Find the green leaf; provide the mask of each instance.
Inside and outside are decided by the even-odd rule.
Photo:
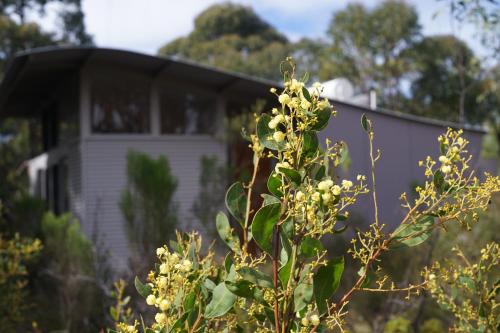
[[[303,135],[303,139],[302,156],[305,157],[313,157],[316,155],[319,145],[318,137],[317,136],[315,132],[311,131],[305,131]]]
[[[227,289],[225,284],[226,283],[222,282],[214,289],[212,299],[206,307],[204,316],[207,318],[214,318],[219,317],[223,315],[229,311],[233,306],[237,298],[237,296]]]
[[[245,217],[247,200],[245,191],[243,186],[241,182],[236,182],[230,187],[226,193],[226,197],[225,199],[226,205],[229,211],[233,217],[241,223],[243,223]]]
[[[229,221],[227,217],[223,212],[219,212],[216,217],[216,228],[218,233],[220,237],[232,251],[236,252],[240,250],[240,245],[238,236],[233,235],[231,227]]]
[[[170,328],[169,333],[177,332],[184,324],[189,314],[190,313],[186,312],[178,319],[176,321]]]
[[[343,226],[341,228],[334,230],[333,231],[334,234],[340,234],[347,230],[347,225]]]
[[[309,284],[304,283],[300,283],[297,287],[294,292],[294,312],[298,312],[305,308],[311,301],[312,300],[313,292],[313,286]]]
[[[240,280],[238,281],[227,281],[225,282],[227,289],[237,296],[247,298],[253,298],[254,294],[254,288],[255,290],[254,284],[249,281],[244,280]]]
[[[365,132],[369,132],[371,129],[371,124],[366,115],[367,114],[363,114],[361,118],[361,125]]]
[[[249,267],[242,267],[238,272],[242,277],[244,279],[251,282],[256,285],[260,287],[267,288],[273,288],[273,282],[271,278],[272,277],[270,277],[264,273]]]
[[[403,246],[412,247],[418,245],[422,243],[427,240],[430,235],[432,231],[432,227],[434,223],[434,217],[429,215],[425,215],[420,217],[413,223],[403,224],[398,227],[392,234],[392,240],[390,244],[392,248],[405,247]]]
[[[301,183],[301,175],[296,170],[285,168],[281,168],[280,166],[279,171],[282,172],[295,186],[299,186]]]
[[[261,196],[263,199],[263,206],[274,203],[279,203],[280,201],[281,200],[272,195],[267,194],[263,193],[265,194],[261,194]]]
[[[313,257],[320,253],[324,250],[324,247],[320,240],[310,237],[305,237],[302,241],[300,245],[300,253],[306,257],[309,258]]]
[[[303,87],[302,88],[302,92],[304,97],[308,102],[312,103],[312,100],[309,92],[307,88]]]
[[[283,194],[280,189],[282,185],[281,177],[277,174],[273,172],[270,175],[267,182],[267,185],[269,192],[279,198],[283,196]]]
[[[211,279],[207,278],[206,280],[205,278],[204,284],[203,284],[205,288],[211,291],[217,286],[215,284]]]
[[[144,284],[140,281],[138,277],[135,277],[134,284],[137,291],[141,296],[145,298],[149,295],[151,294],[151,288],[148,284]]]
[[[365,288],[369,286],[370,284],[376,277],[373,271],[369,269],[360,287],[363,288]],[[362,276],[365,274],[365,268],[364,266],[360,268],[357,274],[361,277]]]
[[[283,286],[286,286],[290,277],[291,273],[292,263],[291,257],[286,264],[279,270],[278,275],[279,278]]]
[[[110,307],[109,310],[109,312],[112,318],[115,322],[119,321],[118,315],[117,311],[115,307]]]
[[[265,147],[272,150],[285,150],[285,141],[277,142],[273,139],[273,135],[275,131],[274,129],[270,129],[268,125],[272,118],[269,114],[263,114],[258,121],[256,130],[260,143]]]
[[[437,170],[434,174],[433,178],[433,182],[439,194],[441,194],[445,192],[447,185],[447,184],[444,178],[444,174],[439,170]]]
[[[273,204],[267,205],[260,208],[255,215],[252,222],[251,227],[252,234],[254,239],[261,249],[271,254],[272,242],[273,228],[278,222],[280,215],[281,203],[275,203]]]
[[[320,181],[324,178],[326,173],[326,169],[324,165],[321,165],[314,175],[314,179],[318,181]]]
[[[196,303],[196,294],[193,292],[192,292],[188,294],[184,300],[184,310],[187,312],[193,310],[194,307]]]
[[[316,303],[319,311],[320,315],[324,314],[327,310],[327,305],[326,301],[331,298],[339,286],[341,278],[344,268],[344,257],[336,257],[329,261],[326,266],[322,266],[318,269],[313,278],[313,286]]]
[[[331,115],[331,112],[329,108],[324,108],[326,109],[320,110],[316,113],[317,118],[317,122],[310,128],[315,131],[320,131],[324,129],[327,125]]]

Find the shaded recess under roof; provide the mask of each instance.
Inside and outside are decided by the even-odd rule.
[[[7,67],[4,78],[0,85],[0,118],[12,116],[19,117],[35,115],[40,106],[50,96],[52,91],[62,82],[76,75],[82,67],[88,64],[108,64],[114,67],[122,67],[144,73],[153,78],[163,76],[195,83],[208,89],[228,95],[236,94],[250,99],[265,98],[274,102],[274,96],[268,92],[271,87],[282,87],[279,83],[242,74],[218,69],[188,61],[170,57],[149,55],[131,51],[106,48],[90,47],[45,47],[22,52],[17,54]],[[416,116],[405,113],[381,109],[376,110],[342,101],[331,100],[335,107],[341,108],[344,104],[368,112],[375,112],[391,117],[396,117],[437,126],[462,127],[453,123]],[[469,130],[485,132],[484,128],[477,126],[464,126]]]

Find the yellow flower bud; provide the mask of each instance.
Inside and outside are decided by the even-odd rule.
[[[304,200],[305,198],[305,196],[303,192],[302,191],[298,191],[296,194],[296,200],[299,201],[299,202]]]
[[[278,124],[273,118],[270,122],[269,120],[268,127],[271,129],[275,129],[277,126]]]
[[[162,263],[159,268],[161,274],[167,274],[168,272],[168,267],[166,263]]]
[[[308,319],[304,317],[305,318],[302,318],[301,322],[302,326],[309,326],[309,321]]]
[[[158,257],[160,257],[166,252],[165,248],[161,247],[159,248],[157,248],[156,253]]]
[[[308,109],[311,105],[311,103],[305,99],[304,98],[301,102],[301,107],[304,109]]]
[[[146,299],[146,303],[151,306],[156,304],[156,298],[153,294],[149,294],[151,295],[148,295]]]
[[[310,319],[312,324],[316,326],[317,325],[319,325],[320,321],[319,316],[315,314],[311,316]]]
[[[167,319],[165,314],[163,313],[157,313],[155,316],[155,321],[159,324],[163,324],[166,322],[166,318]]]
[[[280,131],[276,131],[273,135],[273,139],[277,142],[281,142],[285,139],[285,135],[284,133]]]
[[[345,187],[343,188],[348,189],[352,187],[353,185],[353,183],[351,181],[347,180],[343,180],[342,183],[342,187]]]
[[[158,285],[160,288],[164,288],[166,287],[168,283],[168,279],[165,277],[163,276],[159,278]]]
[[[331,198],[331,194],[327,192],[327,193],[322,194],[322,198],[324,203],[326,204],[330,202]]]
[[[320,199],[320,194],[319,192],[315,192],[314,194],[313,192],[312,199],[315,201],[319,201]]]
[[[341,193],[341,187],[337,185],[334,185],[332,188],[332,192],[335,196],[339,196]]]
[[[450,173],[452,169],[450,165],[444,165],[441,167],[441,171],[445,174]]]
[[[328,100],[326,99],[325,99],[321,101],[317,104],[319,109],[322,110],[331,106]]]
[[[162,311],[164,311],[168,310],[170,306],[170,302],[168,300],[164,299],[160,302],[159,307]]]
[[[282,104],[288,104],[290,101],[291,100],[289,95],[287,94],[281,94],[278,98],[279,102]]]
[[[334,186],[333,185],[333,181],[329,179],[322,181],[318,184],[318,189],[322,191],[328,191],[330,187]]]
[[[439,161],[444,164],[448,163],[449,161],[449,160],[446,156],[442,155],[440,156],[439,157]]]

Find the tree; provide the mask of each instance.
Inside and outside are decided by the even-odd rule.
[[[290,50],[288,40],[268,23],[264,21],[249,7],[229,3],[212,5],[196,17],[194,30],[187,36],[176,39],[160,48],[159,54],[179,57],[189,59],[215,67],[249,74],[270,79],[279,79],[274,70]]]
[[[451,35],[426,37],[405,51],[406,56],[412,60],[412,75],[410,89],[412,93],[407,105],[411,113],[451,121],[458,121],[463,118],[472,123],[477,123],[484,119],[484,111],[482,114],[476,99],[479,94],[480,75],[480,66],[471,49],[462,41]]]
[[[330,47],[330,55],[324,66],[322,79],[343,76],[351,79],[360,90],[365,92],[372,88],[376,88],[381,98],[381,105],[398,110],[401,106],[401,80],[408,67],[408,61],[404,56],[403,50],[417,40],[420,34],[420,26],[415,8],[404,2],[391,0],[381,3],[371,11],[360,4],[349,4],[346,9],[334,13],[327,32],[331,42]]]
[[[92,36],[86,32],[84,21],[84,14],[82,9],[81,0],[2,0],[0,4],[0,14],[18,21],[21,26],[27,23],[26,18],[27,14],[34,11],[44,15],[46,6],[51,3],[57,3],[61,4],[61,8],[58,14],[58,18],[62,21],[63,28],[60,35],[61,35],[60,41],[64,43],[77,44],[92,44]]]

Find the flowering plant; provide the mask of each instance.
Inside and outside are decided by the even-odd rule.
[[[235,182],[228,190],[226,196],[227,211],[237,223],[232,227],[225,212],[220,212],[216,219],[216,227],[219,235],[230,251],[221,265],[216,264],[212,252],[205,256],[200,255],[201,240],[196,233],[177,234],[177,241],[157,250],[158,264],[145,284],[136,279],[137,290],[156,311],[155,322],[150,326],[137,323],[119,323],[116,329],[121,332],[137,332],[141,327],[144,332],[296,332],[311,333],[328,329],[342,330],[349,300],[355,292],[397,292],[418,293],[427,281],[398,288],[378,267],[381,254],[392,249],[416,246],[425,241],[434,230],[454,220],[469,227],[477,218],[477,211],[486,209],[492,193],[500,191],[500,179],[487,174],[482,182],[468,168],[467,140],[461,138],[461,131],[449,130],[439,138],[441,153],[438,163],[430,157],[421,162],[426,179],[425,184],[417,189],[417,198],[410,201],[404,193],[401,197],[402,205],[407,212],[397,229],[391,232],[379,222],[375,173],[375,165],[381,153],[373,147],[373,124],[364,114],[361,120],[362,129],[366,132],[370,150],[371,170],[370,181],[362,174],[353,179],[337,179],[335,169],[342,162],[345,146],[328,140],[320,147],[317,133],[326,127],[331,117],[336,114],[328,100],[321,98],[321,84],[315,84],[309,89],[305,87],[305,79],[297,80],[293,62],[289,59],[283,65],[284,90],[270,89],[279,101],[279,107],[257,117],[255,133],[249,136],[253,157],[253,171],[250,183]],[[349,252],[359,269],[356,281],[342,281],[344,257],[330,257],[322,242],[323,237],[344,231],[349,224],[349,210],[361,195],[372,195],[375,212],[373,222],[366,231],[356,231]],[[276,163],[267,180],[268,193],[261,194],[263,199],[259,209],[254,211],[256,197],[254,187],[261,159],[272,159]],[[259,249],[253,252],[250,243],[255,243]],[[335,294],[343,282],[342,295]]]

